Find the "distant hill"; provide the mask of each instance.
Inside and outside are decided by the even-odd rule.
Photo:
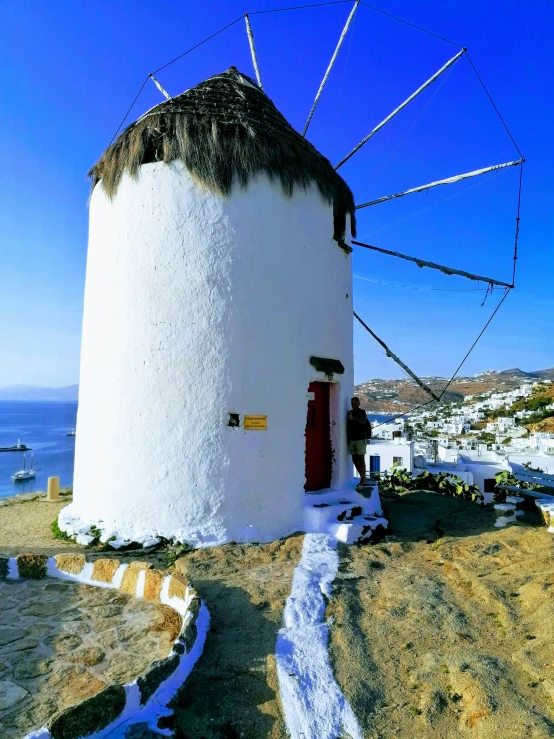
[[[27,385],[16,385],[0,387],[0,401],[78,401],[79,384],[57,388],[42,387]]]
[[[360,397],[362,407],[368,411],[391,414],[406,412],[418,405],[428,402],[429,396],[415,383],[409,379],[384,380],[374,379],[356,385],[355,392]],[[442,400],[453,403],[462,400],[464,396],[490,392],[501,392],[517,387],[524,381],[554,380],[554,368],[529,372],[522,371],[518,368],[499,371],[491,370],[467,377],[457,377],[450,385]],[[431,376],[421,378],[432,390],[440,394],[450,378]]]

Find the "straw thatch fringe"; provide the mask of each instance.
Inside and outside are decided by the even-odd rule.
[[[124,172],[136,179],[142,164],[161,161],[168,163],[179,159],[193,177],[211,191],[229,196],[235,183],[246,189],[251,178],[260,173],[266,173],[273,182],[278,180],[289,198],[297,185],[306,191],[314,182],[328,203],[333,205],[334,219],[334,238],[341,241],[345,235],[346,215],[350,215],[352,236],[356,235],[353,195],[348,186],[323,156],[286,121],[266,95],[248,78],[232,68],[228,72],[209,79],[190,90],[157,106],[122,132],[88,173],[93,180],[93,188],[100,180],[107,195],[114,197]]]

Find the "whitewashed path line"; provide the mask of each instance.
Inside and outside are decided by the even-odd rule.
[[[325,597],[330,598],[332,582],[338,572],[337,540],[325,534],[305,534],[301,560],[294,572],[291,595],[287,599],[284,615],[285,626],[278,633],[276,649],[276,659],[281,699],[288,731],[293,739],[336,739],[340,736],[348,736],[352,739],[363,739],[362,731],[352,710],[335,679],[330,663],[328,651],[329,627],[324,621],[325,611]]]

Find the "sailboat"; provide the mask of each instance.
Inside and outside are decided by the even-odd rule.
[[[34,469],[33,464],[33,453],[31,456],[31,461],[30,468],[26,470],[26,456],[24,453],[24,464],[23,469],[16,472],[12,476],[12,480],[17,481],[21,481],[30,479],[34,479],[36,476],[37,470]]]

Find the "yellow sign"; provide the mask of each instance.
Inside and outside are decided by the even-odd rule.
[[[267,430],[267,415],[244,415],[244,429],[249,430]]]

